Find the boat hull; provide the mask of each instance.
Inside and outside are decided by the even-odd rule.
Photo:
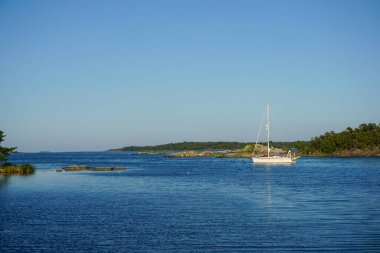
[[[292,158],[290,157],[252,157],[253,163],[260,164],[290,164],[295,163],[297,158],[293,157]]]

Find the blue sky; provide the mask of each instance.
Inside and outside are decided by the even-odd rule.
[[[362,123],[380,123],[380,1],[323,0],[233,1],[210,0],[134,1],[73,1],[33,1],[1,0],[0,5],[0,127],[6,134],[5,145],[18,146],[18,151],[58,151],[99,150],[132,145],[150,145],[186,141],[255,141],[265,104],[269,102],[271,106],[272,139],[276,141],[307,140],[331,130],[340,131],[349,126],[355,127]]]

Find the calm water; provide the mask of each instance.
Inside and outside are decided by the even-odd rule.
[[[60,153],[16,154],[11,157],[11,162],[35,164],[37,171],[33,176],[0,177],[0,252],[13,252],[74,252],[181,251],[215,251],[219,252],[304,250],[325,251],[380,251],[380,159],[376,158],[300,158],[295,166],[273,166],[253,165],[249,159],[183,158],[166,158],[162,156],[140,156],[129,153]],[[72,164],[85,164],[95,166],[127,166],[129,170],[112,172],[68,172],[56,173],[55,168]]]

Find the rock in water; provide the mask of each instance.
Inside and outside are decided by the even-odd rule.
[[[126,170],[126,168],[120,167],[93,167],[85,165],[69,165],[71,166],[66,166],[61,169],[57,169],[56,171],[58,172],[67,171],[109,171],[122,170]]]

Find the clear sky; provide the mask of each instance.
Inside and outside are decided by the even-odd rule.
[[[255,141],[265,104],[270,102],[272,139],[276,141],[306,140],[330,130],[340,131],[349,126],[356,127],[362,123],[380,123],[380,0],[280,0],[276,1],[234,0],[225,1],[217,0],[139,0],[101,1],[87,0],[47,1],[0,0],[0,129],[7,134],[4,146],[18,146],[18,151],[55,151],[102,150],[132,145],[150,145],[186,141]]]

